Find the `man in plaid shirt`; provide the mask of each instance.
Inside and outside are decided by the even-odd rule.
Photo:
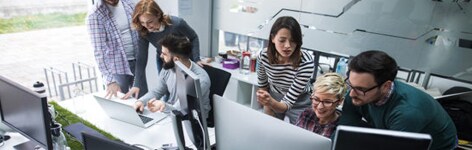
[[[99,0],[88,13],[86,22],[94,51],[95,58],[99,67],[99,69],[103,76],[105,84],[107,85],[107,92],[106,97],[117,96],[117,92],[127,93],[133,84],[136,61],[138,35],[136,31],[131,29],[130,22],[135,5],[131,0]],[[144,85],[139,89],[144,90],[142,93],[147,93],[147,86]]]

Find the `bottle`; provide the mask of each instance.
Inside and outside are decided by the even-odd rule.
[[[337,73],[344,77],[344,78],[346,77],[347,69],[347,61],[349,61],[345,58],[340,58],[338,63],[337,64],[336,69],[336,73]]]
[[[256,64],[257,63],[256,59],[257,61],[256,57],[251,57],[250,64],[250,71],[252,72],[256,72]]]
[[[43,97],[47,97],[45,88],[43,83],[38,81],[34,84],[33,85],[34,91],[38,93]]]
[[[52,123],[51,128],[52,140],[53,146],[53,150],[67,150],[69,149],[67,143],[67,141],[63,133],[62,132],[62,125],[58,123]]]
[[[86,105],[84,101],[85,101],[85,95],[86,95],[84,91],[78,86],[76,86],[73,91],[74,95],[74,97],[73,102],[76,115],[77,114],[81,114],[85,112],[85,105]]]
[[[251,53],[247,51],[244,51],[241,56],[240,71],[241,74],[247,74],[251,71],[250,70]]]
[[[50,114],[52,122],[53,121],[55,121],[56,115],[57,114],[53,105],[48,104],[48,110]]]

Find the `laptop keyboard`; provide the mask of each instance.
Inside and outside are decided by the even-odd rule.
[[[139,115],[139,116],[143,122],[144,124],[149,123],[147,122],[154,120],[152,118],[141,115]]]

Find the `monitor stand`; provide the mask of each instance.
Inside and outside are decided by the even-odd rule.
[[[175,110],[173,110],[171,114],[172,124],[173,124],[173,128],[177,143],[177,149],[182,150],[192,150],[192,149],[185,146],[185,142],[182,124],[183,123],[182,121],[187,119],[188,116],[187,115],[183,115],[181,111]]]
[[[19,150],[44,150],[43,148],[34,142],[30,141],[26,141],[28,142],[21,143],[17,145],[14,146],[14,149]]]

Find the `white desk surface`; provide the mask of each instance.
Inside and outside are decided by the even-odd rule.
[[[0,146],[0,149],[3,150],[16,150],[13,147],[16,145],[29,141],[29,139],[28,139],[19,133],[17,132],[6,132],[5,134],[10,136],[11,138],[7,141],[5,141],[3,146]]]
[[[253,85],[258,86],[258,82],[257,73],[255,72],[251,72],[247,74],[244,74],[240,73],[240,69],[239,68],[235,69],[228,69],[223,67],[221,63],[213,62],[211,63],[210,63],[213,67],[221,69],[226,71],[230,73],[231,73],[231,78],[237,79],[237,80],[245,82]]]
[[[85,113],[75,114],[84,119],[88,121],[104,131],[108,132],[114,136],[129,144],[141,144],[149,147],[154,149],[159,148],[164,144],[171,143],[176,146],[176,141],[170,116],[163,120],[153,125],[148,128],[143,128],[124,122],[110,118],[106,114],[99,105],[90,93],[82,98],[78,97],[71,99],[59,102],[59,105],[75,113],[74,100],[84,100],[81,106],[85,106]],[[215,143],[215,135],[214,128],[209,128],[210,143]],[[185,133],[186,133],[185,128],[184,129],[185,140],[187,147],[194,148],[193,144]],[[134,104],[134,100],[124,100],[122,101],[128,104]]]

